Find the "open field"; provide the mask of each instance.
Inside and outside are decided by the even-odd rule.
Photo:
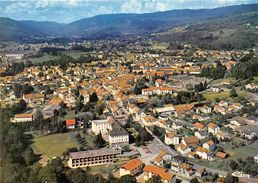
[[[83,55],[87,54],[87,52],[79,51],[62,51],[63,54],[73,57],[75,59],[79,58],[82,54]]]
[[[219,79],[211,81],[210,85],[220,85],[221,83],[228,82],[232,83],[232,84],[236,82],[237,80],[233,77],[228,77],[225,79]]]
[[[99,165],[90,167],[92,173],[96,174],[100,174],[104,176],[105,177],[109,176],[107,175],[111,173],[112,173],[116,176],[120,175],[119,174],[119,167],[123,164],[127,162],[129,160],[122,160],[124,161],[119,161],[115,163],[104,165]]]
[[[188,160],[199,165],[211,168],[212,169],[214,169],[226,171],[230,171],[230,166],[226,163],[222,161],[219,160],[211,161],[208,162],[207,160],[197,159],[192,159]]]
[[[44,56],[33,58],[29,58],[27,59],[35,63],[39,63],[48,61],[52,59],[53,60],[59,58],[59,56],[55,56],[47,54],[42,55]]]
[[[258,143],[256,142],[246,146],[233,149],[228,149],[224,150],[233,158],[236,159],[240,158],[244,159],[248,157],[249,156],[253,157],[254,156],[258,154]]]
[[[218,92],[206,92],[202,93],[204,97],[208,100],[215,101],[216,98],[223,99],[230,98],[229,95],[230,95],[230,91],[224,91],[220,92],[216,93]],[[237,90],[238,95],[241,96],[245,96],[245,92],[243,91]]]
[[[35,152],[46,156],[49,158],[55,157],[57,156],[61,156],[64,151],[68,148],[75,147],[79,148],[81,146],[80,145],[73,137],[74,133],[78,133],[76,132],[70,132],[72,133],[55,134],[43,136],[39,136],[34,138],[34,142],[32,145],[33,148]]]

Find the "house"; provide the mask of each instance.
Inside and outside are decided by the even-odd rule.
[[[188,159],[187,158],[180,155],[176,155],[172,157],[170,163],[171,161],[171,165],[177,167],[180,165],[178,164],[187,163],[188,161]]]
[[[241,136],[250,141],[255,140],[257,137],[257,135],[255,131],[251,129],[246,129],[248,130],[243,130],[239,133],[241,133]]]
[[[10,121],[15,123],[18,122],[16,123],[23,122],[32,122],[34,119],[34,113],[24,113],[22,114],[15,114],[15,115],[14,117],[10,119]]]
[[[207,132],[205,131],[196,131],[194,134],[197,138],[201,140],[206,138],[207,136]]]
[[[190,152],[186,155],[190,158],[195,158],[196,152],[192,151]]]
[[[179,105],[175,105],[174,107],[177,115],[183,113],[191,111],[194,107],[194,104],[183,104]]]
[[[202,124],[198,122],[196,122],[195,124],[194,122],[194,127],[198,130],[200,131],[204,129],[205,126]]]
[[[254,162],[258,163],[258,155],[257,155],[255,156],[254,157]]]
[[[194,173],[193,169],[190,164],[187,163],[183,163],[179,165],[178,168],[178,173],[182,175],[187,178],[190,178]]]
[[[66,125],[67,129],[75,129],[76,121],[75,119],[67,119],[66,121]]]
[[[44,107],[41,112],[42,112],[43,118],[46,119],[51,117],[55,115],[55,113],[54,115],[55,111],[59,111],[61,107],[58,105],[48,105]]]
[[[204,168],[197,168],[195,172],[195,174],[197,177],[201,177],[205,175],[206,171]]]
[[[198,146],[198,148],[196,150],[196,154],[201,158],[207,160],[213,160],[212,153],[211,154],[210,150],[207,149],[200,146]]]
[[[191,150],[188,146],[182,143],[180,143],[177,147],[177,151],[184,155],[188,154]]]
[[[224,140],[226,136],[225,132],[221,131],[218,131],[216,135],[216,138],[220,140]]]
[[[175,131],[169,131],[171,132],[167,132],[165,135],[165,140],[164,140],[167,145],[178,145],[179,143],[179,137],[175,135],[177,135],[177,132]]]
[[[175,175],[171,173],[167,172],[167,170],[156,166],[150,165],[145,165],[144,170],[143,168],[144,176],[144,180],[147,181],[150,179],[154,176],[158,176],[160,177],[162,182],[165,183],[175,183],[176,181],[176,175]]]
[[[227,114],[226,108],[223,106],[218,105],[214,105],[214,112],[219,113],[223,115]]]
[[[164,105],[164,107],[155,108],[154,111],[156,113],[162,115],[170,115],[175,111],[175,107],[174,109],[173,105]]]
[[[216,144],[211,140],[208,141],[203,144],[203,148],[205,148],[209,150],[214,151],[216,148]]]
[[[165,151],[163,150],[161,150],[159,154],[155,158],[153,163],[158,166],[161,166],[165,164],[165,162],[170,162],[171,158],[171,155]]]
[[[147,115],[143,117],[142,120],[143,124],[146,126],[152,126],[157,124],[158,122],[158,120],[152,116],[151,115]]]
[[[45,98],[44,94],[36,93],[33,93],[29,94],[23,95],[23,99],[28,105],[33,107],[35,105],[39,105],[43,103],[45,99]]]
[[[83,102],[85,105],[88,101],[89,103],[89,92],[85,89],[81,89],[83,90],[79,90],[79,94],[83,97]]]
[[[47,103],[50,105],[56,105],[60,106],[64,103],[63,99],[62,99],[58,96],[53,96],[52,99]]]
[[[136,158],[134,159],[133,159],[122,165],[119,170],[120,177],[126,175],[131,175],[133,176],[140,173],[142,170],[142,161],[140,159]]]
[[[227,157],[227,153],[221,152],[217,152],[216,155],[217,158],[224,159]]]
[[[199,144],[199,139],[195,136],[191,136],[187,137],[184,137],[182,141],[180,142],[183,144],[187,146],[195,146]]]
[[[250,83],[246,85],[245,84],[245,88],[249,90],[254,90],[258,89],[258,85],[254,83]]]
[[[220,127],[214,123],[210,123],[206,126],[208,126],[208,133],[213,133],[211,134],[216,135],[219,130],[220,132]]]
[[[205,106],[196,108],[196,112],[199,113],[203,113],[207,114],[212,112],[212,108],[207,106],[206,104]]]
[[[183,123],[179,122],[173,122],[172,124],[172,128],[176,130],[183,128]]]
[[[238,127],[241,126],[247,125],[246,124],[246,120],[244,118],[238,117],[234,117],[234,118],[230,120],[230,124],[231,124]]]

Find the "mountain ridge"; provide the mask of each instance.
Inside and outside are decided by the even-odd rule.
[[[89,18],[85,18],[66,24],[62,24],[50,21],[38,21],[28,20],[16,21],[8,18],[8,24],[3,24],[7,18],[0,18],[0,25],[5,28],[0,31],[0,40],[10,41],[11,40],[19,40],[28,39],[35,36],[42,37],[50,36],[69,37],[79,36],[86,38],[96,38],[115,37],[124,36],[130,34],[140,35],[168,30],[173,27],[185,24],[194,23],[205,20],[214,19],[214,18],[231,16],[252,11],[258,11],[258,4],[250,4],[246,5],[237,5],[222,7],[211,9],[202,9],[194,10],[190,9],[176,10],[172,10],[161,12],[138,14],[133,13],[127,14],[122,13],[118,14],[113,14],[99,15]],[[17,30],[23,30],[20,32]]]

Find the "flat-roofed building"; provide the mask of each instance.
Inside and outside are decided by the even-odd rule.
[[[118,154],[119,156],[122,152],[121,150],[109,148],[101,148],[103,149],[90,150],[86,151],[74,152],[69,153],[69,156],[68,165],[70,168],[74,168],[92,166],[106,164],[113,163],[113,162],[117,157]]]

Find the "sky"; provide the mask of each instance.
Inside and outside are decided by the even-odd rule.
[[[129,13],[147,13],[159,11],[163,11],[177,9],[192,9],[211,8],[232,5],[241,4],[245,4],[258,3],[258,0],[17,0],[0,0],[0,17],[8,17],[17,20],[26,20],[49,21],[53,21],[61,23],[69,23],[80,19],[94,16],[102,14]]]

